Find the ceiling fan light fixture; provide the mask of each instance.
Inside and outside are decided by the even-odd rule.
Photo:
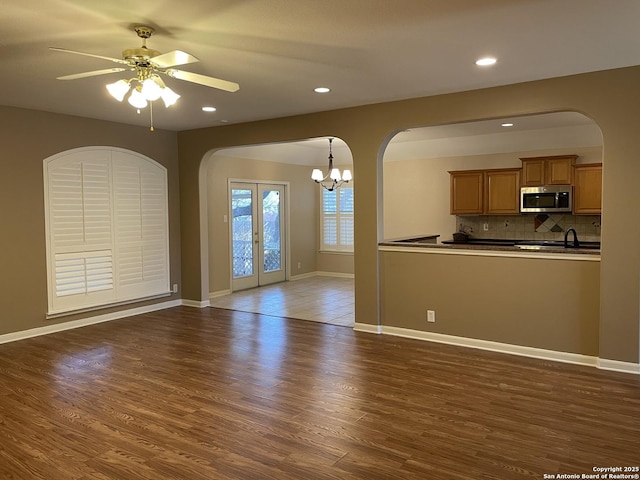
[[[146,98],[144,96],[141,91],[141,86],[137,86],[132,92],[127,101],[134,107],[140,109],[146,107],[148,103]]]
[[[133,78],[119,80],[106,86],[107,90],[112,97],[121,102],[126,98],[130,104],[139,111],[150,104],[151,126],[153,131],[153,102],[161,98],[167,108],[176,103],[181,96],[166,86],[159,74],[201,85],[230,92],[236,92],[240,86],[236,83],[191,72],[174,69],[170,67],[198,62],[198,58],[188,53],[178,50],[162,53],[147,47],[146,42],[154,32],[154,28],[143,25],[135,25],[133,29],[142,41],[142,46],[135,48],[126,49],[122,51],[122,58],[116,58],[54,47],[50,47],[51,50],[107,60],[124,66],[56,77],[61,80],[70,80],[120,72],[128,70],[136,73]]]
[[[156,76],[151,76],[143,81],[142,84],[141,92],[145,99],[149,101],[154,101],[160,98],[163,93],[164,84],[160,78]]]
[[[110,84],[106,85],[106,88],[112,97],[121,102],[122,102],[125,96],[130,88],[130,84],[128,80],[122,79]]]
[[[166,87],[162,89],[161,97],[165,104],[166,109],[167,108],[175,104],[180,97],[180,95],[175,92],[168,87]]]

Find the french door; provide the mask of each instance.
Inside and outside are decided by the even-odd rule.
[[[232,290],[235,291],[280,282],[286,279],[285,256],[285,226],[284,203],[285,185],[254,183],[234,182],[230,184],[231,228]]]

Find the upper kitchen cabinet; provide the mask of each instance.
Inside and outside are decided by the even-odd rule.
[[[519,214],[520,169],[503,169],[499,170],[489,170],[485,171],[484,180],[485,194],[484,213],[492,215],[508,215]]]
[[[495,169],[493,170],[458,171],[450,171],[450,211],[452,215],[478,215],[482,214],[497,215],[519,214],[519,203],[520,169]]]
[[[450,171],[450,210],[452,215],[477,214],[483,214],[484,171]]]
[[[575,166],[574,193],[574,199],[573,214],[601,214],[602,192],[602,164],[584,164]]]
[[[562,155],[554,156],[521,158],[522,164],[522,186],[528,186],[559,185],[569,185],[573,184],[574,166],[577,155]]]

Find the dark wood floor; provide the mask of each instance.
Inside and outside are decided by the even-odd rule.
[[[0,478],[35,479],[426,479],[457,480],[543,478],[546,473],[592,474],[595,466],[640,466],[640,377],[432,343],[354,332],[350,328],[222,310],[181,307],[12,343],[0,345]]]

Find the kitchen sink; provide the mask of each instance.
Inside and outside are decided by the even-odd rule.
[[[553,249],[564,248],[564,241],[516,241],[516,246],[522,249]],[[580,242],[578,247],[574,247],[572,241],[569,241],[567,247],[567,248],[588,249],[600,249],[600,242]]]

